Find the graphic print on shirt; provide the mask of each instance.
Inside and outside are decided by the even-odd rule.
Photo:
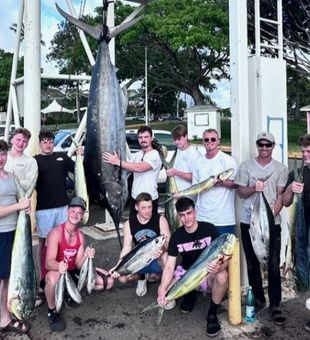
[[[134,237],[138,243],[139,243],[149,238],[152,238],[157,236],[156,232],[154,230],[148,229],[144,229],[140,230],[134,234]]]
[[[178,250],[179,253],[186,252],[194,251],[198,249],[203,249],[207,247],[211,242],[212,238],[209,236],[204,238],[190,242],[178,244],[177,246]]]
[[[64,259],[67,260],[68,263],[73,262],[74,259],[77,253],[77,249],[64,249]]]

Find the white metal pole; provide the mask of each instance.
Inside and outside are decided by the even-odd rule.
[[[91,65],[92,67],[95,63],[95,60],[92,53],[86,38],[84,33],[82,30],[78,29],[77,29],[81,40],[88,58]],[[72,16],[76,18],[78,18],[77,14],[71,0],[67,0],[67,5]]]
[[[260,55],[261,42],[260,39],[260,0],[255,0],[255,54],[258,58]]]
[[[277,10],[278,34],[278,43],[279,47],[278,58],[282,60],[283,58],[283,30],[282,5],[282,0],[278,0],[277,3]]]
[[[18,61],[20,45],[21,35],[21,31],[23,19],[24,7],[24,1],[22,0],[20,3],[20,8],[19,8],[17,25],[16,30],[16,42],[13,56],[13,60],[11,72],[11,77],[9,93],[7,111],[6,124],[5,128],[4,141],[8,141],[9,137],[10,127],[12,119],[12,107],[14,114],[14,121],[15,127],[21,126],[20,125],[18,107],[17,102],[13,103],[13,95],[16,99],[16,89],[14,85],[13,85],[15,81],[17,72]],[[15,111],[14,107],[17,109]]]
[[[247,37],[247,0],[229,0],[229,19],[230,41],[230,57],[231,97],[230,101],[231,105],[231,113],[232,117],[231,124],[231,133],[232,155],[238,163],[245,159],[249,158],[249,103],[248,80],[248,60]],[[241,272],[244,284],[247,278],[245,259],[242,255],[241,262]],[[240,210],[240,200],[236,199],[236,211],[237,225],[239,225],[240,217],[238,213]],[[241,231],[237,228],[239,235]]]
[[[38,136],[41,125],[41,115],[40,111],[41,107],[41,56],[40,46],[41,36],[40,37],[41,29],[41,0],[25,0],[25,39],[24,68],[24,127],[30,130],[32,134],[32,137],[29,143],[28,148],[29,152],[33,154],[38,152]]]
[[[145,124],[148,125],[149,118],[148,115],[148,70],[147,53],[147,47],[145,47]]]
[[[109,4],[108,8],[107,17],[107,26],[110,28],[114,27],[115,23],[115,16],[114,12],[115,10],[115,6],[114,1],[111,1]],[[109,43],[109,49],[111,61],[114,66],[115,64],[115,37],[114,39],[113,37]]]

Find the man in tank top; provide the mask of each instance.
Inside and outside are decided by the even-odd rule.
[[[145,274],[156,273],[161,273],[163,267],[167,258],[167,247],[170,237],[170,232],[168,223],[165,217],[158,214],[157,211],[153,211],[152,198],[150,194],[146,193],[140,193],[136,198],[136,205],[135,203],[136,214],[132,214],[129,219],[125,223],[123,232],[124,234],[123,247],[120,254],[118,263],[109,271],[113,278],[117,279],[121,282],[133,281],[138,280],[136,291],[137,296],[144,296],[147,292],[147,280]],[[126,276],[125,275],[121,275],[114,270],[123,257],[131,251],[133,247],[145,240],[160,235],[166,235],[166,241],[162,250],[158,253],[158,257],[149,266],[145,268],[138,274]]]
[[[96,249],[87,247],[85,250],[85,239],[84,235],[78,228],[83,218],[86,207],[85,201],[79,197],[73,197],[70,202],[68,208],[68,218],[66,222],[52,229],[47,236],[46,245],[46,255],[45,268],[43,272],[43,278],[39,284],[44,289],[48,306],[48,320],[50,328],[53,332],[59,332],[65,329],[65,324],[60,315],[56,310],[55,305],[55,286],[61,274],[67,271],[75,282],[77,281],[77,276],[84,261],[87,257],[94,258]],[[106,289],[110,289],[113,285],[113,278],[106,279],[107,271],[100,268],[96,268],[97,273],[95,290]],[[69,298],[67,303],[71,303]],[[72,306],[72,304],[67,307]]]

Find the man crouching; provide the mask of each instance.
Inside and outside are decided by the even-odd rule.
[[[165,297],[167,293],[174,283],[184,275],[186,271],[190,268],[203,251],[218,235],[216,228],[212,224],[205,222],[198,222],[196,218],[195,203],[190,199],[186,197],[179,199],[176,203],[176,209],[183,226],[177,229],[171,236],[168,249],[168,258],[165,265],[162,276],[161,283],[158,289],[158,302],[164,309],[168,302]],[[206,265],[209,273],[204,281],[199,288],[200,291],[207,292],[211,292],[211,300],[209,310],[207,316],[207,335],[212,337],[217,335],[220,331],[220,325],[217,316],[217,310],[224,296],[228,286],[227,262],[219,263],[217,260]],[[180,306],[181,313],[191,313],[199,293],[196,290],[189,293],[184,296]],[[176,267],[178,254],[182,259],[181,265]]]
[[[46,254],[45,269],[43,277],[39,286],[45,286],[44,289],[48,306],[48,318],[50,329],[55,332],[59,332],[65,329],[65,323],[61,318],[55,307],[55,286],[61,274],[68,271],[74,282],[77,283],[79,271],[84,261],[87,257],[94,258],[96,249],[87,247],[85,250],[85,239],[84,235],[78,228],[82,220],[86,206],[85,201],[79,197],[75,197],[71,199],[68,208],[68,218],[66,222],[52,229],[47,236],[46,245]],[[108,272],[100,268],[96,268],[97,274],[95,284],[95,290],[106,289],[110,289],[113,285],[113,278],[104,279]],[[66,306],[71,307],[75,304],[68,296],[65,302]]]

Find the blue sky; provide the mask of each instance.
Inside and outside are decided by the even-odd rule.
[[[58,73],[58,71],[53,64],[46,62],[46,56],[49,52],[50,43],[57,29],[57,24],[63,19],[56,9],[54,0],[41,0],[41,25],[42,39],[46,42],[46,46],[41,48],[41,63],[45,73]],[[21,0],[10,0],[3,2],[0,13],[0,48],[6,51],[13,52],[15,47],[15,33],[8,28],[14,23],[17,23],[18,15]],[[216,102],[218,106],[225,108],[230,106],[229,101],[229,94],[230,90],[228,81],[225,81],[218,84],[218,89],[211,94],[211,98]],[[93,14],[94,8],[102,4],[102,0],[86,0],[86,4],[84,14]],[[67,5],[66,0],[57,0],[57,4],[66,11],[69,12]],[[79,13],[81,0],[72,0],[77,13]],[[23,43],[21,47],[20,55],[23,55]]]

